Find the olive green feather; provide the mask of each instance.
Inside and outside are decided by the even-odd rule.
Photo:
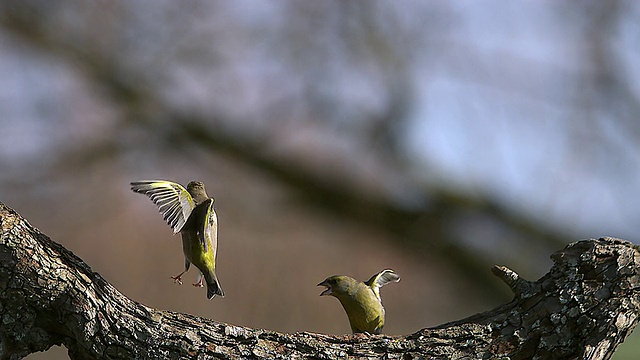
[[[131,190],[146,195],[155,203],[163,217],[175,233],[181,232],[185,262],[185,270],[173,279],[182,284],[181,277],[189,269],[191,264],[195,265],[201,272],[201,276],[194,286],[202,286],[202,276],[207,284],[207,298],[211,299],[216,295],[224,297],[224,293],[215,274],[215,264],[217,249],[217,231],[218,227],[217,216],[214,209],[214,199],[207,196],[203,183],[194,180],[188,184],[186,189],[179,184],[164,180],[145,180],[131,183]]]
[[[377,334],[381,333],[385,323],[385,312],[379,292],[379,288],[390,282],[398,282],[401,278],[392,270],[386,269],[374,275],[366,282],[356,280],[348,276],[340,275],[336,275],[329,277],[317,285],[327,287],[320,295],[330,295],[335,297],[339,300],[345,311],[348,317],[350,324],[353,333],[364,333]]]

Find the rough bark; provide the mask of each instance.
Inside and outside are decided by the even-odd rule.
[[[0,203],[0,358],[5,359],[21,358],[35,351],[43,351],[54,345],[65,345],[72,359],[139,359],[250,358],[254,359],[295,358],[340,359],[349,357],[402,359],[423,358],[476,359],[500,358],[521,359],[608,359],[637,324],[640,303],[638,287],[640,258],[637,247],[630,242],[613,238],[579,241],[552,255],[555,264],[547,275],[535,282],[526,281],[506,267],[494,267],[493,272],[511,288],[515,295],[512,301],[487,312],[404,336],[368,335],[341,336],[306,333],[287,334],[226,324],[189,315],[149,308],[124,296],[76,256],[38,231],[13,210]]]

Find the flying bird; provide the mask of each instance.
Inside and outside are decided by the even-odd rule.
[[[174,234],[181,233],[185,263],[185,270],[177,275],[172,277],[176,283],[182,284],[181,276],[188,271],[192,263],[200,270],[200,275],[193,285],[197,287],[203,287],[203,278],[207,285],[207,298],[211,299],[217,295],[224,297],[224,293],[215,274],[215,266],[217,247],[217,233],[218,227],[217,218],[214,208],[214,199],[207,195],[204,184],[198,181],[191,181],[186,188],[177,183],[164,180],[144,180],[131,183],[131,189],[135,192],[146,195],[155,203],[166,222],[173,230]]]

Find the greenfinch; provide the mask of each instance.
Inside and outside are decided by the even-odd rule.
[[[217,246],[217,231],[218,227],[217,218],[214,208],[214,199],[208,196],[203,183],[198,181],[193,181],[188,184],[186,189],[178,183],[164,180],[144,180],[131,183],[131,189],[135,192],[148,196],[156,205],[165,220],[175,233],[181,233],[185,263],[185,270],[177,275],[172,277],[176,283],[182,284],[181,276],[189,270],[191,264],[195,265],[201,272],[193,286],[203,287],[203,278],[207,283],[207,298],[211,299],[217,295],[224,297],[224,293],[216,276],[215,269]]]
[[[336,297],[342,305],[348,317],[350,324],[353,333],[361,333],[380,334],[385,324],[385,311],[381,299],[379,291],[380,288],[390,282],[396,282],[400,281],[400,276],[390,269],[386,269],[370,277],[368,281],[364,282],[356,280],[348,276],[340,275],[335,275],[327,278],[317,285],[327,287],[319,296],[330,295]]]

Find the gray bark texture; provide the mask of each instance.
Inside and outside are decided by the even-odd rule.
[[[290,334],[226,324],[185,314],[149,308],[124,296],[75,255],[37,230],[13,210],[0,203],[0,359],[19,359],[33,352],[47,350],[53,345],[65,345],[71,359],[307,359],[381,358],[391,359],[609,359],[637,324],[639,309],[640,258],[637,246],[620,239],[604,238],[574,242],[551,256],[555,264],[546,275],[534,282],[524,280],[507,267],[495,266],[492,271],[514,291],[513,300],[490,311],[404,336],[368,335],[327,335],[303,332]]]

